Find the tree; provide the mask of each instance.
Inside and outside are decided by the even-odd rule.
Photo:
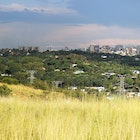
[[[47,83],[42,81],[43,80],[34,80],[33,86],[38,89],[46,90],[47,88]]]
[[[127,88],[132,87],[133,87],[134,81],[133,79],[128,77],[129,78],[125,78],[125,83],[126,87],[129,87]]]
[[[3,85],[1,86],[0,87],[0,96],[6,96],[11,95],[9,94],[13,91],[6,86],[7,85]]]
[[[19,83],[23,84],[27,84],[28,83],[27,80],[28,77],[27,72],[18,72],[14,74],[14,76],[19,82]]]

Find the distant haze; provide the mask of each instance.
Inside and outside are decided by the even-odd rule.
[[[90,0],[86,1],[76,0],[28,0],[21,1],[17,0],[9,0],[7,1],[2,1],[0,5],[0,48],[15,48],[19,46],[39,46],[44,49],[48,47],[61,48],[67,47],[72,48],[81,48],[88,47],[90,43],[102,45],[108,45],[123,44],[127,45],[129,44],[140,45],[140,22],[139,9],[140,1],[135,1],[119,0],[115,1],[109,0],[104,1],[100,0]]]

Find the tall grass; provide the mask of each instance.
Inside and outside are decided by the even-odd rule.
[[[27,99],[27,100],[11,98],[0,98],[0,140],[140,140],[140,100],[117,100],[109,101],[103,100],[105,101],[82,101],[66,99],[61,100],[49,101],[35,100]]]

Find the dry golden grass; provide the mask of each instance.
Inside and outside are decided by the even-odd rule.
[[[31,98],[35,98],[42,97],[48,100],[60,99],[65,98],[65,96],[62,92],[58,92],[51,90],[53,91],[46,90],[44,91],[39,89],[35,89],[32,87],[30,87],[22,85],[11,85],[3,83],[0,83],[0,86],[5,85],[7,85],[8,88],[12,90],[11,96],[16,97],[27,99]],[[44,93],[46,92],[47,94]]]
[[[63,93],[51,91],[48,95],[47,93],[45,100],[43,100],[36,98],[31,99],[30,97],[36,97],[44,95],[42,90],[34,89],[30,87],[26,87],[22,85],[7,85],[12,91],[12,96],[8,98],[0,98],[0,140],[139,140],[140,138],[140,100],[132,99],[134,100],[129,100],[117,99],[110,101],[105,100],[99,101],[92,99],[85,101],[81,101],[74,99],[66,99]]]
[[[11,97],[12,98],[0,98],[0,139],[3,140],[139,140],[140,138],[140,100],[129,100],[97,101],[94,100],[90,101],[82,101],[66,99],[49,101],[32,99],[29,100],[19,99]]]
[[[2,85],[7,85],[9,89],[10,88],[12,91],[12,96],[19,97],[28,98],[29,97],[43,95],[43,91],[38,89],[35,89],[31,87],[29,87],[22,85],[9,85],[4,83],[0,83],[0,87]]]
[[[41,95],[43,95],[43,91],[38,89],[35,89],[31,87],[27,87],[22,85],[8,85],[8,86],[12,91],[12,95],[16,96],[29,97]]]

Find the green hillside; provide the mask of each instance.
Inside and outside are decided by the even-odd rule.
[[[134,71],[140,71],[140,67],[139,58],[140,56],[128,57],[130,56],[123,56],[112,54],[108,54],[94,53],[84,52],[77,50],[65,51],[61,50],[57,51],[48,51],[44,52],[32,51],[28,52],[25,50],[13,49],[9,51],[8,49],[0,50],[1,55],[0,58],[0,82],[4,83],[13,84],[17,85],[20,84],[33,87],[37,89],[48,90],[52,89],[56,86],[64,89],[68,89],[68,87],[76,87],[82,89],[86,87],[104,87],[106,92],[110,92],[114,93],[118,92],[119,84],[120,80],[118,75],[125,75],[125,88],[127,89],[131,88],[131,91],[138,91],[140,84],[140,78],[139,74],[134,73]],[[31,79],[31,70],[33,74]]]

